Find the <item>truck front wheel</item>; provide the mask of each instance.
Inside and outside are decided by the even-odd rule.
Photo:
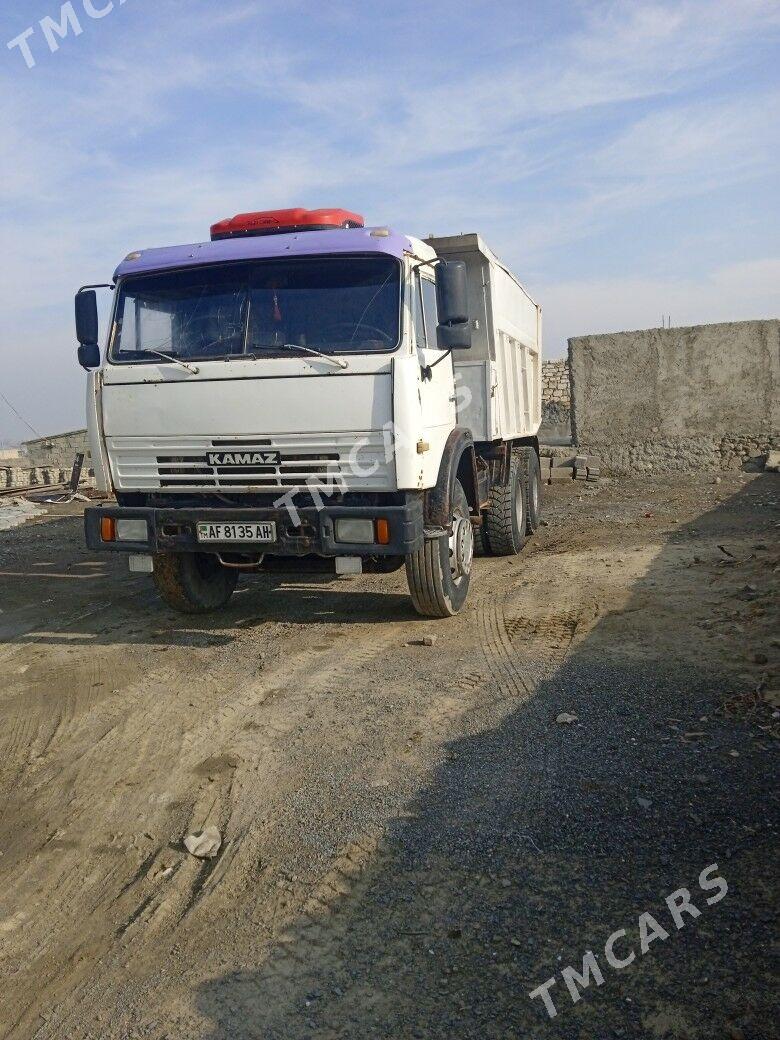
[[[467,596],[470,580],[471,566],[474,553],[474,541],[467,497],[460,483],[456,481],[453,488],[452,535],[444,535],[435,539],[427,539],[421,549],[406,556],[406,573],[411,597],[416,611],[423,616],[438,618],[452,616],[459,611]]]
[[[154,581],[161,596],[166,603],[177,611],[190,614],[208,612],[222,607],[227,604],[237,584],[237,571],[223,566],[215,555],[202,553],[159,553],[154,556]]]

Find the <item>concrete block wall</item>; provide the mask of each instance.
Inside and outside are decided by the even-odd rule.
[[[21,449],[22,455],[30,467],[72,467],[75,457],[79,452],[88,455],[89,450],[86,430],[76,430],[23,442]]]
[[[780,323],[777,319],[580,337],[569,340],[572,424],[576,444],[582,452],[599,455],[612,473],[713,469],[736,469],[758,459],[780,444]]]

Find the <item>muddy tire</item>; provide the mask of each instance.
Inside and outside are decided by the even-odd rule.
[[[542,513],[542,482],[539,456],[533,447],[523,447],[518,449],[518,454],[522,457],[525,470],[526,494],[526,533],[530,535],[534,533],[540,525]]]
[[[513,450],[511,457],[509,480],[505,486],[498,485],[492,488],[490,494],[490,503],[485,520],[486,535],[491,555],[498,556],[516,555],[522,549],[527,537],[527,474],[525,460],[520,451]]]
[[[179,612],[190,614],[213,611],[226,605],[236,587],[238,575],[236,571],[223,566],[215,555],[202,553],[159,553],[154,556],[154,581],[161,596],[168,605]]]
[[[473,554],[473,530],[469,516],[469,504],[460,482],[456,481],[453,490],[453,536],[444,535],[436,539],[426,539],[421,549],[406,556],[406,569],[408,585],[415,609],[421,616],[441,618],[455,615],[463,605],[468,592]]]

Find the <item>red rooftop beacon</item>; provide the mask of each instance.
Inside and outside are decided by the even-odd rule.
[[[365,226],[364,218],[358,214],[341,209],[329,209],[307,210],[303,208],[291,208],[275,210],[244,213],[220,221],[211,226],[211,237],[213,241],[237,237],[246,237],[314,230],[328,230],[338,228],[359,228]]]

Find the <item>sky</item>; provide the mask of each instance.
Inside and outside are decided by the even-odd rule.
[[[118,262],[132,249],[206,239],[210,223],[240,211],[292,206],[345,208],[415,236],[478,231],[543,307],[545,357],[562,357],[568,336],[657,326],[667,314],[674,326],[780,315],[780,0],[718,0],[571,2],[560,0],[395,0],[391,3],[221,0],[73,0],[70,13],[56,0],[0,0],[0,445],[84,425],[84,372],[76,365],[72,294],[82,284],[109,281]]]

